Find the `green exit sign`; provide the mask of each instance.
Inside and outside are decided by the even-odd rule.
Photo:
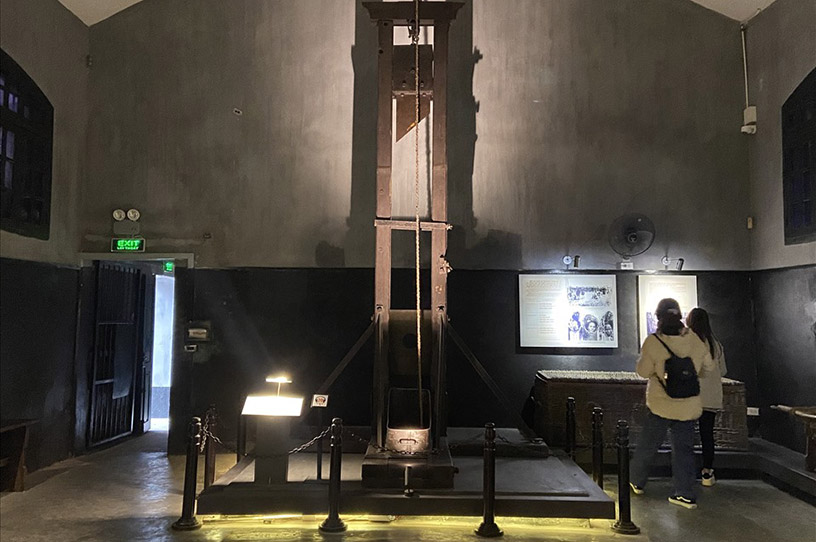
[[[145,242],[144,238],[111,238],[111,252],[145,252]]]

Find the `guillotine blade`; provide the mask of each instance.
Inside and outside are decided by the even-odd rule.
[[[396,97],[396,140],[398,141],[410,132],[414,127],[416,123],[416,99],[414,95],[405,95]],[[420,95],[420,122],[430,114],[430,96],[424,95]]]
[[[417,50],[414,45],[403,45],[393,47],[392,82],[392,92],[396,100],[396,142],[412,130],[416,123],[416,81],[417,75],[415,71]],[[433,91],[433,45],[419,45],[419,67],[420,121],[430,115],[430,103]]]

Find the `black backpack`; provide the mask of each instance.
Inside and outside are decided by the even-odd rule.
[[[662,381],[658,376],[658,380],[665,390],[668,396],[672,398],[686,398],[700,395],[700,387],[697,373],[692,360],[690,357],[679,357],[655,334],[653,334],[669,352],[670,356],[665,362],[664,374]]]

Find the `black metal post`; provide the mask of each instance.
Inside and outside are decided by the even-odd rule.
[[[612,530],[620,534],[633,535],[640,533],[640,529],[631,521],[630,481],[629,464],[629,430],[628,423],[622,419],[617,422],[616,435],[616,441],[618,452],[618,519],[612,526]]]
[[[329,511],[328,516],[319,527],[320,532],[335,533],[345,531],[347,527],[343,521],[339,518],[340,496],[340,489],[342,462],[342,420],[339,418],[334,418],[332,422],[331,431],[330,477],[329,482]]]
[[[216,452],[214,436],[217,424],[217,417],[215,408],[212,404],[206,413],[207,427],[207,433],[204,434],[205,441],[204,450],[205,461],[204,466],[204,489],[210,488],[214,480],[215,472]]]
[[[189,427],[189,437],[187,449],[186,462],[184,478],[183,501],[182,512],[181,516],[176,522],[172,524],[172,528],[176,530],[192,530],[200,528],[201,524],[195,516],[196,482],[197,475],[198,457],[201,434],[201,420],[197,417],[193,417]]]
[[[575,406],[575,399],[572,397],[568,397],[566,405],[565,446],[567,455],[574,461],[576,456],[576,429]]]
[[[475,532],[476,534],[483,537],[496,537],[504,535],[502,531],[495,522],[495,454],[496,446],[495,441],[496,433],[494,423],[486,423],[485,428],[484,457],[483,491],[484,511],[483,521]]]
[[[592,412],[592,477],[594,482],[598,484],[601,489],[603,489],[603,465],[604,459],[603,455],[604,451],[603,432],[603,411],[601,407],[595,406]]]
[[[241,414],[239,415],[236,449],[236,463],[241,461],[246,455],[247,431],[247,418]]]
[[[323,437],[320,437],[317,442],[316,465],[316,476],[317,480],[322,480],[322,467]],[[318,413],[318,426],[321,432],[323,431],[322,422],[323,417],[322,412],[323,409],[321,408]]]

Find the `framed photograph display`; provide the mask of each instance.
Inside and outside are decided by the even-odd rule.
[[[654,312],[660,300],[664,298],[673,298],[679,302],[684,322],[688,313],[697,306],[697,277],[693,275],[638,275],[638,297],[639,331],[640,345],[648,335],[656,331],[657,319]]]
[[[617,295],[615,275],[571,274],[521,274],[519,278],[519,323],[521,347],[566,347],[589,348],[613,348],[618,346]]]

